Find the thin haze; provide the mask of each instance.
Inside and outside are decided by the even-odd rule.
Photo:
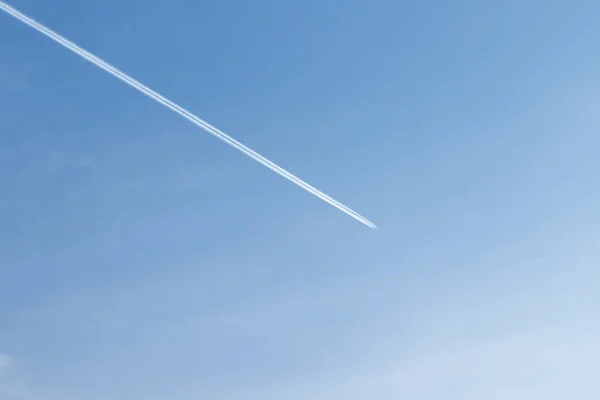
[[[196,125],[285,178],[369,227],[373,229],[377,229],[376,225],[353,210],[322,192],[241,143],[220,130],[214,127],[170,100],[161,95],[94,55],[72,42],[2,1],[0,1],[0,9],[29,26],[90,62],[171,110],[177,113]]]
[[[390,228],[380,235],[298,190],[272,172],[151,100],[10,16],[0,14],[0,400],[24,400],[529,400],[600,399],[600,184],[600,2],[596,0],[434,0],[428,1],[360,0],[270,0],[168,1],[126,0],[4,0],[66,35],[192,110],[202,110],[202,117],[289,169],[318,188],[325,188]]]

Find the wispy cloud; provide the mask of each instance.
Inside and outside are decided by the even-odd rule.
[[[59,147],[51,134],[43,145],[25,129],[14,132],[37,144],[14,153],[3,169],[29,186],[11,197],[5,214],[19,223],[20,231],[2,224],[6,249],[20,248],[23,257],[11,257],[14,266],[0,269],[1,352],[11,356],[4,370],[0,400],[129,400],[133,399],[224,400],[397,400],[506,400],[600,399],[596,370],[600,370],[599,275],[597,155],[599,129],[597,83],[569,81],[556,91],[549,89],[515,115],[499,109],[514,100],[492,91],[495,104],[466,127],[443,118],[456,111],[472,117],[477,97],[454,98],[457,108],[425,107],[429,119],[443,121],[420,131],[436,138],[401,148],[401,157],[388,142],[372,153],[389,150],[396,157],[364,174],[362,185],[371,205],[399,229],[382,236],[360,229],[336,233],[320,229],[328,218],[315,214],[273,219],[274,209],[256,209],[257,224],[243,224],[235,214],[229,218],[238,231],[218,232],[212,218],[220,210],[206,205],[236,199],[216,183],[231,182],[231,167],[178,149],[195,147],[146,130],[133,136],[116,128],[113,137],[77,145]],[[51,193],[56,209],[29,188],[39,181],[52,149],[66,156],[52,162],[65,173]],[[463,73],[438,63],[415,59],[415,66],[431,78],[429,66],[440,66],[439,74],[455,78]],[[413,63],[399,65],[381,81],[391,91],[403,92],[397,72]],[[434,84],[428,97],[417,78],[415,89],[421,100],[434,103],[445,87]],[[456,82],[462,91],[481,86],[482,80]],[[389,182],[402,182],[384,197],[367,194],[388,191]],[[474,65],[495,53],[472,53]],[[93,162],[87,169],[76,164],[88,155]],[[524,91],[532,94],[541,89],[523,82]],[[368,132],[371,113],[359,117]],[[163,21],[158,17],[154,20],[143,19],[152,29]],[[24,165],[32,166],[27,175],[13,172]],[[105,114],[92,110],[91,120],[104,119]],[[432,34],[426,23],[428,36],[448,37],[448,31]],[[552,56],[570,60],[553,47]],[[394,100],[388,107],[396,113],[400,104]],[[255,205],[241,195],[238,204]],[[65,136],[75,141],[81,130]],[[32,147],[43,162],[31,158]],[[391,132],[399,125],[380,125]],[[417,132],[408,123],[403,132]],[[543,78],[545,67],[532,81]],[[232,213],[226,203],[220,212]],[[234,178],[248,181],[242,172]],[[348,138],[342,128],[338,138]],[[354,115],[341,108],[339,114]]]
[[[371,368],[355,365],[335,377],[322,381],[297,383],[271,390],[264,388],[261,392],[270,394],[265,398],[274,399],[300,400],[308,398],[320,400],[365,400],[369,399],[392,400],[400,398],[423,399],[475,400],[483,398],[495,400],[505,399],[524,400],[539,398],[554,400],[569,398],[598,398],[600,394],[600,383],[597,378],[597,372],[600,368],[600,343],[597,338],[599,332],[577,333],[550,331],[523,332],[474,341],[447,343],[417,352],[411,356],[394,362],[388,360],[386,366]]]

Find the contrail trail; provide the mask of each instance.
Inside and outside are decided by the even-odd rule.
[[[248,156],[285,178],[333,206],[367,226],[374,229],[378,229],[375,224],[348,207],[327,195],[269,160],[210,124],[201,119],[177,104],[156,92],[118,69],[55,32],[6,3],[0,0],[0,9],[15,18],[46,36],[66,48],[134,88],[152,99],[185,118],[189,121]]]

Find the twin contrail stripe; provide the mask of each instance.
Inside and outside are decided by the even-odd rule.
[[[9,5],[0,0],[0,9],[15,18],[41,33],[117,78],[159,103],[180,115],[199,127],[285,178],[371,228],[377,229],[376,225],[353,210],[327,195],[269,160],[205,121],[121,71],[67,39]]]

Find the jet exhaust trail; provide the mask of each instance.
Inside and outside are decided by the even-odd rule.
[[[348,207],[327,195],[256,152],[200,118],[121,71],[98,57],[89,52],[16,9],[0,0],[0,9],[20,21],[39,32],[120,80],[196,125],[226,143],[305,190],[369,227],[373,229],[378,229],[375,224]]]

